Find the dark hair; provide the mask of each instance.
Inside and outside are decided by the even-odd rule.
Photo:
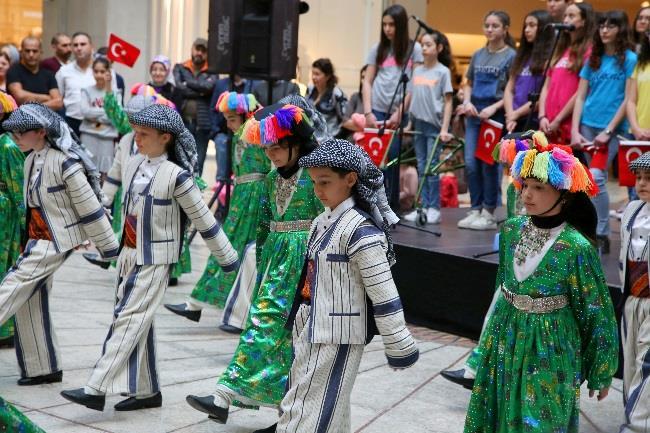
[[[563,196],[566,201],[562,209],[566,222],[570,224],[584,236],[594,245],[596,244],[596,238],[597,216],[595,208],[590,198],[583,192],[574,193],[563,191]]]
[[[88,33],[82,31],[78,31],[74,33],[73,34],[71,38],[72,40],[79,36],[84,36],[88,39],[89,43],[92,43],[92,39]]]
[[[638,55],[637,67],[640,69],[644,68],[646,65],[650,64],[650,31],[644,34],[640,42],[640,47]]]
[[[336,86],[338,82],[338,78],[335,73],[334,66],[329,58],[319,58],[312,63],[312,68],[317,68],[327,76],[327,88],[331,90]]]
[[[592,6],[588,3],[583,2],[581,3],[573,3],[567,7],[575,6],[580,10],[581,17],[584,21],[584,26],[576,30],[577,34],[576,40],[572,42],[569,32],[562,32],[555,52],[551,64],[554,65],[558,62],[566,50],[570,49],[569,59],[571,63],[570,70],[575,73],[579,71],[582,67],[583,62],[583,58],[591,42],[595,24],[595,14]]]
[[[23,47],[23,46],[26,41],[35,41],[38,43],[39,47],[39,49],[42,49],[42,43],[41,39],[35,36],[33,36],[29,35],[31,36],[27,36],[21,40],[21,51]]]
[[[615,47],[615,55],[620,66],[624,66],[626,55],[626,51],[633,48],[630,36],[630,31],[628,17],[624,11],[620,10],[613,10],[602,13],[598,20],[598,26],[608,24],[615,25],[619,29],[614,43]],[[600,31],[595,31],[593,38],[593,42],[591,55],[589,61],[589,67],[593,70],[598,70],[601,65],[601,61],[602,57],[605,53],[605,47],[600,36]]]
[[[92,67],[94,70],[95,65],[99,63],[103,65],[108,70],[110,70],[111,67],[110,62],[106,57],[102,56],[98,56],[93,60]]]
[[[484,16],[484,22],[488,17],[493,16],[497,17],[500,22],[504,28],[509,27],[511,22],[510,17],[507,12],[499,10],[491,10]],[[506,30],[506,34],[504,40],[507,45],[513,48],[517,47],[514,39],[513,39],[508,30]]]
[[[407,57],[410,41],[408,31],[408,16],[404,7],[398,4],[395,4],[385,9],[382,15],[382,21],[385,16],[391,16],[395,24],[395,33],[392,44],[383,31],[383,23],[380,32],[380,40],[377,52],[376,61],[376,65],[381,65],[388,55],[392,45],[394,57],[398,65],[402,65],[408,61]]]
[[[102,46],[96,50],[96,54],[98,55],[105,56],[108,54],[108,47],[104,46]]]
[[[641,8],[640,8],[636,15],[633,23],[632,36],[633,42],[636,44],[641,44],[643,40],[643,39],[647,39],[646,34],[647,36],[647,30],[645,35],[643,32],[637,32],[636,28],[636,24],[641,14],[644,10],[650,10],[650,6],[646,6]]]
[[[360,70],[359,74],[360,78],[359,91],[358,91],[360,99],[362,100],[363,98],[362,94],[363,94],[362,90],[363,85],[363,81],[361,78],[368,67],[368,66],[366,63]]]
[[[530,70],[532,75],[542,75],[545,64],[548,59],[552,46],[553,30],[546,25],[552,22],[551,15],[545,10],[534,10],[526,15],[523,27],[519,46],[510,72],[511,76],[516,76],[520,74],[526,64],[530,61]],[[534,17],[537,21],[537,29],[534,41],[529,43],[525,36],[525,22],[528,17]]]
[[[60,32],[58,32],[54,34],[51,40],[51,45],[55,45],[58,44],[59,40],[60,37],[65,36],[67,37],[67,34]]]
[[[436,45],[442,46],[442,50],[438,52],[437,58],[439,62],[448,68],[450,68],[453,62],[450,43],[447,37],[441,31],[435,30],[431,33],[426,33],[421,37],[429,36],[432,38]]]

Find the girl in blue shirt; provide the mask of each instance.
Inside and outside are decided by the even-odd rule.
[[[625,98],[626,90],[630,84],[637,57],[632,48],[627,14],[623,11],[615,10],[602,13],[598,23],[598,30],[594,36],[592,52],[588,63],[584,65],[580,73],[580,80],[572,120],[571,143],[573,147],[594,146],[588,158],[590,170],[599,188],[599,193],[592,199],[598,215],[597,235],[599,247],[602,253],[609,253],[609,197],[606,186],[609,167],[617,153],[619,142],[616,134],[626,133],[628,126],[625,117]]]

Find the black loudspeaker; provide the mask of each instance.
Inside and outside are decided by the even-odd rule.
[[[249,78],[287,80],[295,77],[297,58],[299,13],[307,11],[306,3],[296,0],[211,0],[210,4],[208,61],[210,70],[217,73],[236,74]]]

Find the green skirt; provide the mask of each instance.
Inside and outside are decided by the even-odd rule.
[[[13,406],[0,397],[0,431],[11,433],[46,433]]]
[[[264,180],[236,185],[233,191],[228,217],[223,225],[224,232],[241,258],[246,245],[256,240],[256,235],[258,216],[260,209],[260,204],[264,190]],[[224,273],[214,257],[210,255],[204,272],[191,294],[191,298],[196,301],[219,308],[223,308],[236,278],[237,272]]]
[[[230,389],[240,396],[266,406],[278,406],[284,395],[288,375],[292,362],[292,344],[291,332],[285,326],[296,292],[305,258],[308,231],[284,233],[270,232],[263,248],[260,269],[263,273],[250,309],[246,325],[240,336],[240,341],[231,361],[218,383]]]

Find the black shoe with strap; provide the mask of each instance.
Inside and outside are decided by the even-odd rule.
[[[103,269],[108,269],[110,266],[111,262],[109,261],[103,260],[99,254],[93,253],[87,253],[87,252],[82,254],[83,257],[90,263],[100,267]]]
[[[273,425],[266,428],[257,430],[252,433],[275,433],[276,431],[277,423]]]
[[[164,304],[164,307],[168,310],[176,314],[196,322],[199,322],[201,315],[201,310],[188,310],[186,304],[182,303],[183,304]]]
[[[186,396],[186,402],[193,408],[201,412],[208,414],[209,418],[214,421],[223,424],[227,423],[229,409],[214,405],[214,396],[212,395],[202,397],[191,395]]]
[[[62,371],[58,371],[50,374],[32,377],[25,377],[18,379],[17,384],[20,386],[30,386],[43,384],[56,383],[62,382]]]
[[[226,324],[221,324],[218,328],[223,331],[227,333],[235,334],[239,335],[242,331],[242,329]]]
[[[87,408],[99,411],[103,411],[105,403],[105,395],[94,395],[86,394],[83,388],[78,388],[80,389],[65,390],[60,393],[62,397],[74,403],[87,407]]]
[[[464,377],[465,373],[465,369],[458,370],[451,370],[441,371],[441,375],[446,379],[452,382],[460,385],[469,390],[472,390],[474,385],[474,379]]]
[[[158,408],[162,406],[162,396],[161,392],[158,392],[152,396],[145,398],[130,397],[116,404],[114,407],[116,411],[132,411],[142,409],[154,408]]]
[[[14,348],[15,344],[14,341],[14,337],[13,335],[8,337],[2,338],[0,340],[0,349],[3,348]]]

